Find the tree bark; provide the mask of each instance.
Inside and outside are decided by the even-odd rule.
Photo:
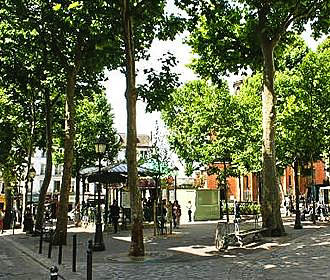
[[[129,255],[134,256],[144,256],[143,229],[143,217],[140,191],[137,186],[137,170],[136,147],[137,142],[136,121],[136,99],[137,101],[135,63],[132,24],[132,20],[129,7],[130,1],[128,0],[122,0],[122,8],[123,34],[125,46],[126,72],[126,86],[127,114],[127,148],[126,146],[127,154],[128,176],[128,185],[130,192],[131,220],[132,220],[131,239],[131,243]]]
[[[4,179],[4,183],[5,199],[5,203],[6,207],[5,212],[5,216],[3,220],[3,229],[8,230],[6,229],[10,229],[11,224],[12,216],[11,214],[13,209],[12,198],[12,188],[6,179]]]
[[[80,166],[79,168],[77,164],[76,178],[75,195],[75,226],[80,226],[81,224],[80,206],[80,181],[81,177],[79,173],[80,171]]]
[[[263,37],[261,44],[264,62],[264,83],[262,95],[262,117],[263,139],[262,153],[263,167],[263,184],[262,197],[264,198],[262,204],[262,210],[263,226],[269,228],[268,235],[275,236],[282,236],[285,232],[280,211],[280,203],[279,188],[276,173],[275,139],[275,124],[276,112],[275,110],[276,98],[274,90],[274,78],[275,70],[273,57],[273,53],[275,45],[273,42]]]
[[[44,94],[45,100],[45,106],[46,128],[46,163],[45,176],[40,190],[39,199],[37,210],[36,223],[36,230],[42,231],[41,230],[43,226],[45,207],[45,200],[48,188],[51,180],[52,172],[52,146],[53,142],[52,131],[52,112],[49,89],[46,89]]]
[[[74,121],[75,110],[74,97],[75,90],[76,78],[77,73],[75,68],[71,68],[68,70],[67,83],[66,94],[65,117],[65,128],[64,151],[64,161],[62,181],[60,196],[59,209],[57,219],[56,229],[54,241],[54,245],[66,245],[67,238],[68,208],[68,201],[69,193],[71,185],[72,169],[73,165],[73,153],[75,132]]]
[[[298,171],[299,165],[299,161],[297,158],[294,163],[294,176],[295,194],[296,209],[295,214],[295,222],[294,229],[302,229],[301,218],[301,213],[299,207],[299,199],[300,195],[299,182],[299,177]]]

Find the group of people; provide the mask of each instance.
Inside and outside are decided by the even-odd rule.
[[[110,205],[108,216],[104,216],[104,221],[107,219],[110,224],[112,224],[112,225],[114,229],[114,233],[118,233],[118,229],[120,214],[120,208],[117,201],[118,200],[114,200],[111,206]],[[91,207],[90,205],[84,204],[81,211],[82,221],[83,226],[87,229],[88,224],[91,223],[95,222],[97,218],[97,212],[95,207]]]
[[[9,216],[7,222],[9,221],[9,228],[13,228],[16,227],[17,222],[21,222],[20,212],[16,209],[14,209],[8,213],[8,212],[5,214],[5,211],[2,209],[0,209],[0,233],[2,234],[4,231],[4,225],[5,215],[7,215],[9,214]]]
[[[323,203],[317,202],[315,206],[315,220],[319,220],[323,221],[328,220],[329,212],[328,206],[327,206]],[[303,207],[303,209],[301,211],[301,220],[303,221],[309,218],[312,220],[313,220],[314,211],[313,206],[313,204],[309,204],[308,207]]]
[[[163,200],[161,205],[158,205],[157,214],[157,219],[160,227],[164,227],[164,224],[167,223],[174,226],[173,227],[174,229],[179,228],[182,212],[181,207],[177,200],[173,201],[173,205],[169,200],[166,204],[166,200]],[[189,221],[191,221],[192,207],[191,202],[189,202],[187,207],[188,211]]]
[[[300,200],[301,208],[300,210],[301,214],[301,220],[307,220],[308,218],[313,219],[314,212],[313,205],[312,201],[308,201],[302,196],[301,196],[299,202]],[[328,219],[329,214],[329,210],[327,206],[323,203],[319,202],[315,202],[315,219],[326,220]],[[286,196],[283,203],[285,210],[286,216],[292,216],[293,213],[295,213],[295,209],[294,204],[292,197],[293,196]]]

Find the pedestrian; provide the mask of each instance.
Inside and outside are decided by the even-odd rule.
[[[290,211],[289,209],[290,213],[290,216],[292,216],[292,212],[293,214],[295,211],[293,202],[292,197],[293,196],[289,196],[289,207]]]
[[[173,220],[174,228],[178,228],[180,224],[181,210],[181,208],[177,200],[175,200],[173,206]]]
[[[114,233],[117,233],[118,231],[118,223],[119,219],[120,209],[116,200],[114,200],[112,205],[110,207],[110,216],[114,229]]]
[[[166,220],[168,224],[169,222],[170,230],[170,234],[172,234],[172,230],[173,216],[173,206],[171,202],[169,201],[168,200],[166,207],[167,207],[167,211]]]
[[[5,215],[3,211],[2,210],[1,208],[0,210],[0,229],[1,235],[4,231],[3,230],[3,222]]]
[[[234,206],[234,212],[235,220],[236,218],[239,222],[240,217],[241,219],[240,212],[240,205],[235,199]]]
[[[12,223],[12,228],[15,228],[17,223],[17,210],[14,208],[12,211],[12,215],[11,219]]]
[[[286,216],[288,216],[290,213],[290,201],[288,197],[286,196],[284,200],[284,204]]]
[[[188,205],[186,206],[188,210],[188,214],[189,222],[192,222],[192,206],[191,201],[188,201]]]
[[[180,226],[181,212],[181,207],[179,203],[177,205],[177,214],[176,212],[177,220],[177,227]]]
[[[177,225],[177,219],[176,215],[177,211],[177,201],[175,200],[172,206],[172,210],[173,224],[173,228],[176,229]]]
[[[235,199],[234,204],[234,221],[235,229],[235,233],[239,232],[239,225],[241,216],[240,215],[240,206],[239,204]]]
[[[24,215],[23,230],[23,232],[30,233],[34,232],[33,231],[33,219],[32,214],[30,208],[27,208]]]

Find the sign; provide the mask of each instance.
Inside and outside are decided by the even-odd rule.
[[[130,208],[130,192],[127,192],[123,191],[122,194],[122,206],[125,208]]]
[[[170,190],[169,193],[169,200],[173,202],[174,202],[175,198],[175,194],[174,190]]]

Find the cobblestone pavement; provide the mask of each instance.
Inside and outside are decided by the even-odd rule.
[[[5,238],[0,235],[0,278],[1,280],[32,279],[48,279],[48,272],[45,268],[34,261],[31,257],[27,255],[22,251],[15,250],[11,247],[11,243],[7,242]]]
[[[129,232],[125,231],[115,235],[104,232],[106,251],[93,253],[93,279],[172,279],[176,277],[184,279],[308,279],[330,279],[329,259],[330,259],[330,223],[319,223],[315,226],[308,222],[304,222],[304,230],[293,230],[293,218],[284,218],[287,236],[276,238],[264,238],[262,242],[257,244],[253,243],[247,245],[242,248],[230,247],[228,251],[219,253],[213,245],[216,223],[196,223],[184,225],[170,236],[153,237],[152,229],[145,230],[146,247],[147,255],[144,259],[134,260],[127,256],[129,244]],[[71,241],[73,232],[78,230],[71,228],[68,239],[68,245],[64,247],[63,264],[59,266],[61,274],[65,279],[86,279],[86,241],[94,236],[92,232],[83,232],[77,233],[78,243],[78,256],[77,273],[71,273]],[[41,266],[48,267],[55,263],[57,259],[57,248],[54,248],[52,259],[47,259],[47,249],[45,245],[43,255],[37,254],[39,239],[22,234],[10,235],[2,238],[19,251],[23,251],[39,262]],[[32,279],[45,279],[41,277]]]

